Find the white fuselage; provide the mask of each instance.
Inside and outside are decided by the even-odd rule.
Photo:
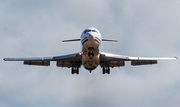
[[[101,43],[101,41],[102,41],[100,32],[95,28],[89,28],[85,30],[84,30],[81,36],[82,50],[83,54],[82,55],[82,64],[86,69],[90,70],[94,70],[99,64],[99,47]]]

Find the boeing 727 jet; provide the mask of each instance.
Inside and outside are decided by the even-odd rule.
[[[50,61],[56,61],[57,68],[58,67],[67,67],[72,69],[72,74],[77,73],[75,74],[79,74],[79,69],[82,65],[91,73],[99,64],[102,69],[102,73],[105,74],[110,74],[110,68],[116,67],[120,67],[125,66],[125,61],[131,61],[131,65],[135,66],[138,65],[157,64],[157,60],[175,60],[178,58],[176,57],[135,57],[120,55],[102,52],[99,50],[100,44],[101,46],[102,41],[108,41],[117,42],[117,40],[108,39],[104,39],[102,38],[100,32],[95,28],[92,27],[88,28],[83,31],[81,36],[80,39],[77,39],[65,40],[62,42],[81,41],[82,49],[80,52],[66,55],[50,57],[43,57],[23,58],[4,58],[5,61],[24,61],[24,64],[27,65],[50,66]]]

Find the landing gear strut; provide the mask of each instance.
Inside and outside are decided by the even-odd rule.
[[[72,67],[72,72],[70,73],[75,74],[73,73],[79,74],[79,68],[77,67]]]
[[[94,47],[90,47],[87,49],[91,51],[88,53],[89,58],[91,56],[94,56],[94,52],[93,54]]]
[[[103,67],[102,73],[104,74],[108,73],[106,74],[110,74],[110,68],[108,67]]]

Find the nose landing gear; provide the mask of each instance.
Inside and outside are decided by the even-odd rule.
[[[94,51],[93,53],[94,47],[89,47],[88,50],[89,50],[88,54],[89,58],[90,56],[94,56]]]

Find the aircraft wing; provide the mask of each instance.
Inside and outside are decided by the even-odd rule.
[[[176,57],[135,57],[120,55],[108,53],[101,52],[103,53],[100,53],[100,63],[101,67],[116,67],[125,66],[125,61],[131,61],[131,65],[135,66],[138,65],[156,64],[157,64],[157,60],[175,60],[178,58]]]
[[[81,55],[83,54],[79,53],[74,53],[72,54],[64,55],[60,56],[48,57],[40,57],[24,58],[4,58],[5,61],[24,61],[24,64],[27,65],[33,65],[44,66],[48,66],[50,65],[50,61],[55,61],[57,62],[57,66],[60,67],[80,67],[81,65],[81,60],[82,56]]]

